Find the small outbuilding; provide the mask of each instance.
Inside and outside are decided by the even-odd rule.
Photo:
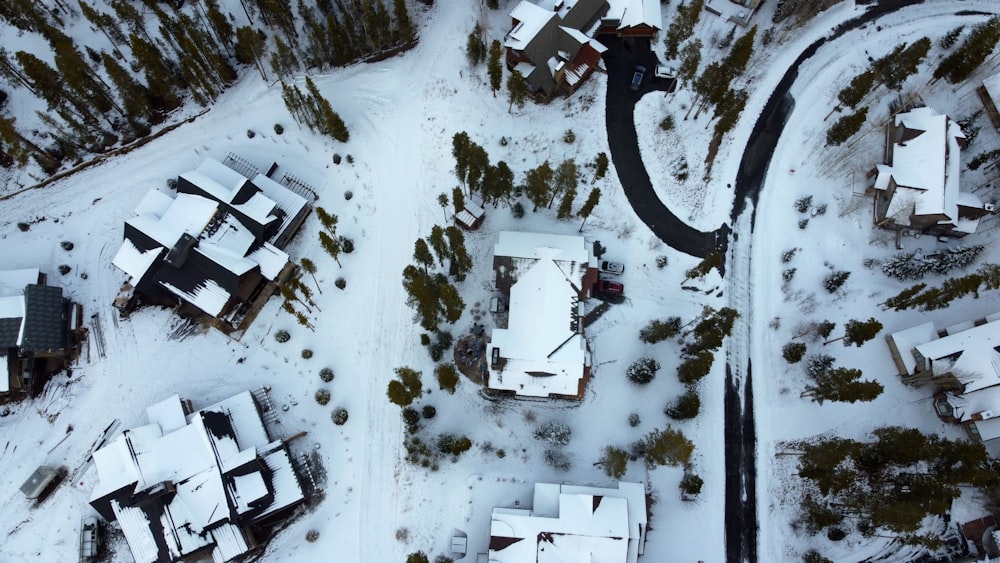
[[[46,496],[52,487],[60,479],[61,473],[57,468],[43,465],[38,467],[24,483],[20,487],[21,492],[30,500],[38,501]]]

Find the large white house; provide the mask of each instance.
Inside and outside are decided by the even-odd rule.
[[[874,220],[879,226],[896,229],[905,229],[960,238],[976,231],[980,218],[993,210],[991,206],[983,204],[974,193],[960,191],[960,152],[967,142],[959,126],[946,115],[938,114],[929,107],[921,107],[896,115],[887,127],[885,154],[885,164],[879,164],[869,172],[869,193],[875,196]]]
[[[543,483],[535,484],[532,508],[494,508],[492,512],[489,557],[490,563],[523,563],[528,561],[542,563],[586,562],[595,563],[635,563],[644,551],[647,527],[647,509],[644,483],[619,482],[617,488],[609,488]]]
[[[126,431],[92,454],[99,480],[91,495],[91,504],[107,521],[118,521],[136,563],[187,561],[208,556],[216,563],[232,560],[256,546],[255,526],[274,518],[303,501],[304,494],[283,440],[271,440],[251,392],[243,392],[199,411],[190,413],[190,405],[175,395],[146,409],[149,423]]]
[[[919,384],[932,383],[941,389],[935,394],[934,407],[937,415],[946,421],[962,424],[972,439],[982,441],[991,457],[1000,459],[1000,351],[1000,312],[978,319],[939,330],[930,322],[891,334],[887,338],[888,345],[904,382]]]
[[[544,397],[554,396],[582,398],[591,363],[590,355],[581,320],[583,306],[581,299],[586,298],[596,278],[596,263],[583,237],[575,236],[503,231],[493,251],[497,290],[505,295],[509,305],[505,324],[501,318],[497,328],[493,329],[487,349],[489,364],[487,388],[520,396]]]

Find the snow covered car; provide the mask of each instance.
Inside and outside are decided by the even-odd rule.
[[[602,261],[600,265],[600,271],[606,273],[615,275],[619,275],[623,274],[624,270],[624,264],[615,262],[606,261]]]
[[[637,91],[640,87],[646,71],[646,67],[639,65],[641,66],[637,66],[630,85],[630,90]]]

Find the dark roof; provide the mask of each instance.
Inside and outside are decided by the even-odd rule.
[[[66,325],[64,321],[64,301],[62,297],[62,289],[57,287],[38,285],[28,285],[25,289],[25,316],[24,331],[21,346],[22,350],[31,352],[62,349],[66,344]]]
[[[21,316],[13,318],[4,318],[0,319],[0,354],[5,354],[7,350],[12,347],[16,347],[22,320]]]

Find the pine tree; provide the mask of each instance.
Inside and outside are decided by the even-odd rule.
[[[429,248],[427,242],[422,238],[420,238],[415,241],[413,258],[417,264],[423,266],[425,273],[429,267],[434,266],[434,258]]]
[[[782,357],[790,364],[798,363],[803,357],[806,351],[806,344],[799,342],[789,342],[782,347]]]
[[[464,194],[460,187],[455,186],[452,192],[452,203],[454,211],[456,215],[461,212],[465,209],[465,205]]]
[[[452,141],[452,154],[456,161],[455,168],[455,172],[459,180],[464,184],[468,173],[469,159],[469,148],[471,141],[468,135],[465,131],[454,133]]]
[[[466,55],[470,65],[474,67],[484,60],[486,53],[486,48],[482,39],[483,29],[477,23],[474,29],[468,36],[466,43]]]
[[[313,279],[315,284],[318,291],[322,294],[322,290],[316,279],[315,274],[317,272],[317,268],[314,262],[308,258],[303,257],[300,261],[300,265],[304,271],[310,274]]]
[[[577,192],[575,188],[571,188],[563,193],[557,211],[557,219],[566,219],[572,217],[572,207]]]
[[[702,44],[699,39],[695,39],[687,43],[681,51],[680,65],[677,71],[677,77],[681,84],[685,85],[693,81],[697,75],[697,71],[701,62],[701,52]]]
[[[599,202],[601,193],[599,188],[595,188],[591,190],[586,201],[581,209],[577,212],[577,216],[584,218],[579,231],[582,231],[587,220]]]
[[[753,45],[757,30],[757,26],[753,26],[748,32],[743,35],[734,43],[732,48],[722,63],[729,69],[732,76],[738,76],[743,73],[749,60],[752,55]]]
[[[660,367],[660,363],[654,359],[649,357],[643,357],[634,361],[626,370],[626,377],[633,383],[639,385],[644,385],[649,383],[654,379],[656,374]]]
[[[940,62],[933,74],[935,80],[945,78],[950,84],[956,84],[965,80],[989,57],[1000,38],[1000,17],[995,16],[986,22],[976,26],[962,44]]]
[[[497,40],[493,40],[489,50],[488,74],[492,91],[495,98],[502,85],[503,68],[501,62],[501,57],[502,51],[500,42]]]
[[[125,68],[121,66],[113,56],[105,52],[101,56],[106,71],[109,77],[114,84],[122,103],[125,116],[131,120],[138,119],[149,120],[152,116],[153,110],[146,89],[133,78]]]
[[[551,189],[550,185],[553,179],[554,173],[547,159],[542,164],[526,173],[525,189],[529,200],[534,206],[533,211],[537,211],[538,207],[543,207],[547,205],[550,199]]]
[[[699,350],[688,354],[684,354],[684,359],[678,367],[678,378],[682,383],[689,384],[693,384],[705,377],[711,370],[714,360],[714,354],[709,350]]]
[[[459,227],[453,226],[448,226],[445,230],[445,235],[447,236],[450,253],[451,266],[454,274],[457,281],[463,281],[466,273],[470,271],[473,265],[472,259],[467,252],[464,241],[464,235]]]
[[[578,184],[578,170],[575,161],[571,159],[565,159],[558,167],[555,172],[555,177],[550,192],[547,207],[551,207],[552,203],[557,196],[571,190],[575,193],[576,188]],[[566,217],[571,213],[567,210]]]
[[[299,62],[293,50],[279,37],[275,37],[275,50],[270,59],[270,65],[273,72],[283,78],[291,75],[299,66]]]
[[[415,35],[414,28],[406,7],[405,0],[393,0],[395,23],[395,27],[394,36],[398,42],[406,42],[412,40]]]
[[[130,44],[134,57],[144,71],[147,87],[152,105],[162,114],[180,106],[180,100],[175,91],[176,87],[186,87],[186,83],[178,79],[173,64],[163,57],[160,50],[152,44],[133,33],[130,37]]]
[[[602,456],[597,463],[608,477],[615,479],[620,479],[626,474],[629,457],[628,452],[620,448],[612,446],[605,446]]]
[[[265,47],[263,37],[256,31],[247,25],[236,29],[235,57],[241,64],[254,64],[260,73],[263,80],[267,81],[267,76],[264,70],[262,59]]]
[[[412,265],[408,265],[403,271],[403,285],[408,295],[408,305],[415,308],[415,315],[421,327],[429,331],[437,330],[441,320],[441,310],[436,285],[433,279],[426,273]]]
[[[864,107],[854,113],[843,116],[835,122],[827,132],[826,141],[826,146],[838,146],[847,140],[861,129],[865,122],[867,117],[868,108]]]
[[[863,344],[875,338],[884,326],[873,317],[866,321],[850,320],[845,324],[845,334],[844,339],[845,345],[853,345],[859,347]]]
[[[445,232],[443,228],[437,225],[433,225],[428,240],[428,241],[436,256],[439,264],[443,266],[445,258],[450,257],[450,250],[445,236]]]
[[[650,321],[645,327],[640,330],[639,337],[641,341],[650,344],[654,344],[674,337],[679,334],[681,327],[681,318],[676,316],[668,318],[666,321],[654,320]]]
[[[512,108],[515,104],[520,109],[524,107],[528,94],[528,86],[522,74],[515,70],[511,74],[507,82],[507,86],[509,94],[509,114],[512,110]]]
[[[338,238],[330,236],[326,231],[320,231],[319,237],[321,245],[324,249],[336,262],[338,266],[342,266],[338,259],[341,252],[341,244]]]
[[[411,396],[415,398],[419,397],[422,393],[422,388],[421,373],[405,366],[394,368],[396,375]]]
[[[451,394],[454,394],[459,383],[460,383],[460,379],[453,364],[440,364],[435,367],[435,373],[440,389],[447,391]]]
[[[489,165],[489,157],[485,149],[481,146],[474,142],[470,142],[468,149],[468,166],[466,182],[470,192],[481,190],[483,177]]]
[[[836,271],[826,276],[823,281],[823,287],[830,293],[836,292],[846,281],[850,277],[850,272],[846,271]]]
[[[874,84],[876,75],[872,70],[867,70],[853,77],[849,84],[838,93],[838,99],[840,104],[853,108],[857,106],[871,90]]]
[[[485,201],[494,203],[494,208],[498,206],[500,200],[510,197],[514,188],[514,176],[513,172],[505,162],[501,160],[494,166],[488,166],[483,177],[483,182],[480,189]]]
[[[322,207],[316,207],[315,211],[320,222],[324,229],[328,231],[330,235],[335,235],[339,219],[337,215],[329,213]]]
[[[595,176],[592,183],[604,177],[608,169],[609,161],[607,154],[603,152],[599,152],[595,159]]]
[[[660,466],[681,466],[688,462],[694,450],[694,444],[684,436],[682,432],[668,428],[664,430],[653,430],[645,437],[646,463],[650,469]]]
[[[411,405],[414,399],[403,384],[398,380],[393,379],[389,381],[387,388],[387,395],[391,403],[404,407]]]
[[[670,403],[664,409],[664,414],[675,420],[689,420],[694,418],[698,415],[700,408],[700,398],[696,389],[689,387],[686,392]]]

